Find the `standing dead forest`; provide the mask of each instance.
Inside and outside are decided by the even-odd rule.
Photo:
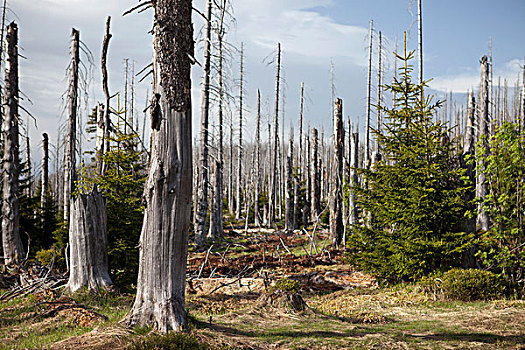
[[[8,0],[3,0],[0,39],[1,97],[1,182],[0,349],[425,349],[448,348],[477,349],[525,349],[525,60],[519,60],[512,79],[496,73],[492,38],[478,56],[467,56],[477,67],[468,92],[451,85],[439,90],[427,71],[438,64],[422,50],[436,36],[425,36],[425,2],[407,0],[414,26],[396,29],[395,45],[380,20],[367,19],[359,29],[336,28],[342,36],[359,34],[359,45],[364,46],[359,83],[337,75],[342,65],[321,59],[329,84],[318,87],[312,70],[295,69],[297,46],[305,41],[269,40],[261,28],[258,47],[237,38],[243,27],[236,17],[238,7],[247,6],[231,0],[155,0],[135,2],[124,11],[107,16],[98,30],[97,47],[87,45],[91,31],[72,28],[62,54],[69,61],[62,77],[62,118],[48,123],[22,87],[42,84],[24,78],[24,60],[31,60],[32,52],[23,48],[25,30]],[[151,21],[149,47],[137,39],[134,50],[147,53],[152,60],[143,65],[130,56],[118,57],[123,22],[132,33],[145,16]],[[342,97],[340,85],[348,85],[363,94],[357,111],[355,97]],[[294,14],[306,13],[312,23],[321,15],[305,5]],[[330,101],[318,101],[313,90],[322,89]],[[300,83],[288,77],[300,71]],[[115,84],[115,76],[123,76],[124,83]],[[254,13],[263,6],[253,1]]]

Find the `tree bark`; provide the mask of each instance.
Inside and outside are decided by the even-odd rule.
[[[373,29],[373,20],[370,21],[369,38],[369,48],[368,67],[367,90],[367,99],[366,122],[365,140],[364,161],[364,167],[368,169],[370,161],[370,124],[371,102],[371,89],[372,71],[372,67]]]
[[[243,148],[242,139],[243,117],[243,77],[244,71],[243,63],[244,56],[243,43],[241,43],[240,72],[239,102],[239,139],[238,154],[237,163],[238,161],[237,170],[236,197],[236,218],[238,221],[241,217],[241,207],[242,200],[241,196],[242,178],[242,166]]]
[[[341,245],[344,230],[342,216],[342,169],[344,146],[344,130],[342,114],[342,99],[337,99],[335,103],[334,116],[336,129],[334,141],[334,171],[332,177],[332,192],[330,210],[330,228],[332,245],[336,247]]]
[[[153,40],[153,93],[158,103],[151,108],[152,130],[151,158],[149,173],[145,188],[146,206],[140,244],[139,270],[136,297],[127,323],[134,326],[152,325],[161,332],[172,330],[181,331],[186,324],[185,303],[185,293],[188,234],[190,219],[192,188],[191,83],[191,59],[194,53],[191,0],[157,0],[153,3],[154,13]]]
[[[48,164],[49,160],[48,143],[48,134],[43,132],[42,137],[42,154],[41,177],[41,208],[43,209],[46,203],[46,200],[49,188],[49,168]]]
[[[275,81],[275,97],[274,120],[274,130],[273,151],[273,155],[271,171],[271,184],[269,200],[268,221],[268,225],[272,226],[275,219],[275,205],[276,201],[277,179],[277,171],[278,143],[278,125],[279,103],[280,81],[281,50],[280,42],[278,43],[277,52],[276,78]]]
[[[311,168],[310,165],[311,160],[310,139],[309,134],[304,135],[306,139],[305,146],[306,150],[305,171],[304,170],[306,184],[305,199],[303,210],[303,217],[302,221],[304,226],[306,227],[310,221],[311,215],[310,205],[311,203],[311,183],[312,185],[310,173]],[[308,132],[310,129],[308,126]]]
[[[213,239],[217,239],[223,235],[223,213],[224,183],[223,179],[224,159],[223,126],[223,104],[224,94],[223,71],[223,48],[224,26],[224,18],[226,11],[226,0],[221,0],[221,5],[219,18],[218,37],[218,73],[219,85],[218,108],[218,143],[217,147],[218,159],[215,164],[215,173],[214,175],[215,183],[212,212],[210,216],[210,226],[208,238]]]
[[[209,108],[211,55],[212,0],[207,0],[207,12],[205,26],[204,61],[201,108],[201,123],[199,173],[199,179],[197,189],[197,206],[195,222],[196,222],[195,233],[195,242],[198,247],[203,246],[207,233],[208,197],[209,181],[208,172],[209,174],[208,158],[209,148],[208,150],[209,128]]]
[[[353,132],[351,135],[351,145],[350,149],[351,153],[350,158],[350,187],[349,200],[350,220],[350,224],[354,225],[358,224],[358,210],[354,188],[358,187],[358,180],[357,169],[359,165],[359,132]]]
[[[3,181],[2,222],[2,234],[4,261],[5,265],[18,262],[24,257],[24,249],[19,232],[19,172],[20,168],[19,151],[19,127],[18,122],[19,116],[18,111],[19,93],[18,70],[18,27],[13,21],[7,28],[7,33],[6,37],[7,45],[7,53],[5,87],[5,99],[4,104],[5,108],[4,131]]]
[[[486,56],[483,56],[481,60],[481,81],[479,97],[479,104],[477,109],[478,115],[477,119],[479,128],[478,132],[481,142],[481,147],[488,151],[489,123],[489,90],[488,83],[489,75],[488,60]],[[488,193],[488,187],[485,170],[487,165],[485,160],[482,160],[478,166],[476,189],[476,197],[484,200]],[[477,224],[484,230],[488,230],[489,226],[489,215],[481,205],[479,209],[479,214],[477,218]]]
[[[285,183],[286,186],[285,191],[285,231],[289,232],[294,230],[294,220],[293,218],[294,214],[293,209],[294,207],[292,201],[294,196],[293,192],[294,192],[293,186],[292,173],[293,151],[293,129],[290,129],[289,146],[288,144],[289,150],[286,166]]]
[[[320,171],[318,149],[318,132],[316,128],[312,128],[312,154],[311,177],[312,190],[311,201],[311,205],[312,221],[316,221],[319,216],[321,211],[320,206],[320,202],[321,190],[320,185],[321,181],[320,176]]]
[[[254,216],[255,226],[260,226],[260,209],[259,205],[260,189],[260,179],[261,175],[260,166],[260,109],[260,92],[258,89],[257,94],[257,112],[255,141],[256,145],[255,154],[255,188],[254,211]]]
[[[106,204],[101,192],[97,191],[96,187],[89,193],[80,193],[72,202],[70,219],[69,240],[69,252],[70,270],[68,283],[65,290],[70,293],[74,293],[82,288],[86,288],[89,290],[97,290],[101,289],[108,290],[112,288],[113,284],[108,271],[107,238],[106,233],[107,223]]]
[[[111,18],[109,15],[106,20],[105,34],[103,42],[101,58],[102,80],[103,91],[105,96],[104,114],[102,119],[98,125],[102,124],[103,134],[103,138],[100,150],[100,155],[98,159],[98,165],[97,169],[99,174],[105,174],[106,170],[106,165],[103,161],[101,156],[105,154],[109,149],[110,142],[109,138],[110,124],[110,96],[108,84],[107,61],[107,54],[110,40],[112,36],[110,33],[110,24]]]
[[[69,220],[70,206],[71,198],[75,188],[76,172],[76,125],[77,115],[78,93],[78,88],[79,52],[79,31],[73,28],[70,53],[70,64],[68,98],[68,113],[64,160],[64,221]]]

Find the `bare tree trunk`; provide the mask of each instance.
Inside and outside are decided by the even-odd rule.
[[[377,99],[377,110],[376,129],[380,134],[382,130],[382,119],[381,115],[382,99],[382,60],[381,62],[382,54],[382,35],[380,30],[378,36],[378,81],[377,94],[378,92]],[[379,140],[380,139],[376,138],[376,150],[377,154],[380,154],[380,147]]]
[[[332,244],[333,246],[337,247],[341,244],[343,234],[342,205],[342,168],[344,148],[344,130],[342,114],[342,99],[337,99],[335,103],[334,115],[336,130],[334,141],[334,171],[332,181],[332,194],[330,212],[330,228]]]
[[[351,169],[350,172],[350,187],[349,200],[350,220],[350,224],[354,225],[358,224],[358,210],[354,188],[358,187],[358,180],[357,169],[359,165],[359,132],[352,132],[351,143],[350,151],[351,149],[350,164]]]
[[[305,135],[306,141],[306,156],[305,165],[306,163],[304,174],[306,183],[305,200],[303,210],[302,221],[304,226],[306,227],[310,221],[311,213],[310,207],[311,199],[311,182],[310,169],[311,171],[310,164],[311,160],[310,139],[309,134]],[[308,126],[308,132],[310,129]]]
[[[69,220],[70,206],[71,197],[74,191],[76,176],[76,127],[77,115],[78,93],[78,84],[79,54],[79,33],[76,29],[72,29],[72,35],[70,57],[70,63],[68,99],[68,109],[67,130],[65,146],[64,163],[64,221]]]
[[[101,58],[102,80],[103,91],[105,96],[105,102],[103,120],[98,124],[102,124],[103,132],[103,140],[101,146],[100,152],[100,156],[98,159],[98,167],[97,167],[99,174],[105,174],[106,170],[106,165],[101,156],[108,152],[110,143],[109,136],[110,126],[110,96],[108,84],[107,61],[107,53],[109,45],[109,41],[112,36],[110,33],[110,24],[111,18],[109,15],[106,20],[105,35],[103,41],[102,53]]]
[[[466,170],[466,174],[475,188],[476,180],[474,167],[474,163],[467,163],[467,158],[475,155],[476,139],[475,121],[476,115],[476,105],[473,91],[470,91],[468,97],[468,105],[466,125],[465,136],[465,141],[463,146],[462,165]],[[475,246],[467,251],[464,263],[465,267],[475,267],[475,257],[476,249]],[[471,218],[465,220],[464,229],[467,234],[476,234],[476,217],[474,216]],[[467,191],[465,200],[470,203],[475,199],[475,190]]]
[[[110,290],[113,285],[108,270],[107,239],[106,233],[107,223],[106,204],[101,192],[98,191],[95,186],[91,193],[81,193],[72,201],[69,232],[70,270],[68,283],[66,286],[66,292],[73,293],[85,287],[89,290],[97,290],[99,289]]]
[[[525,130],[525,58],[524,60],[524,64],[522,70],[523,70],[522,85],[521,107],[521,111],[520,126],[520,131],[521,131]]]
[[[255,226],[260,226],[260,210],[259,206],[260,188],[260,179],[261,175],[260,164],[260,116],[261,118],[260,111],[260,92],[258,89],[257,94],[257,113],[255,141],[256,145],[255,154],[255,188],[254,211],[254,216]]]
[[[19,87],[18,78],[18,27],[13,21],[7,28],[7,33],[6,37],[7,45],[7,53],[5,87],[5,99],[4,104],[5,108],[4,131],[3,181],[2,222],[2,234],[4,261],[5,266],[17,262],[24,257],[24,250],[19,232],[19,171],[20,167],[19,152],[19,141],[18,137],[19,133],[18,118]]]
[[[153,325],[162,332],[170,330],[181,331],[186,324],[185,303],[185,294],[188,234],[190,219],[192,187],[191,84],[191,59],[194,53],[191,0],[157,0],[153,3],[154,11],[153,45],[154,49],[153,62],[153,93],[158,103],[152,107],[152,137],[150,169],[145,188],[146,207],[140,243],[140,262],[136,298],[127,323],[134,326]]]
[[[233,173],[233,119],[230,114],[230,133],[229,138],[230,136],[229,153],[229,175],[228,177],[229,181],[228,196],[228,200],[229,210],[230,214],[233,214],[234,210],[233,186],[233,180],[234,182]]]
[[[205,24],[205,32],[206,34],[204,48],[204,63],[202,89],[201,114],[200,160],[199,179],[197,189],[197,199],[196,206],[197,206],[195,222],[195,242],[198,247],[203,246],[207,233],[208,197],[209,182],[208,173],[208,155],[209,151],[208,147],[209,131],[209,107],[210,83],[211,61],[211,43],[212,11],[212,0],[207,0],[207,12]]]
[[[304,82],[301,82],[300,101],[299,123],[299,144],[298,163],[298,167],[302,173],[303,165],[303,155],[304,157],[303,148],[303,116],[304,94]]]
[[[277,49],[277,58],[275,88],[275,98],[274,121],[274,136],[273,155],[271,171],[271,184],[269,200],[268,221],[268,225],[272,226],[275,219],[275,205],[276,201],[277,179],[277,170],[278,142],[278,122],[279,108],[280,76],[281,54],[281,47],[279,42]]]
[[[489,123],[489,97],[488,93],[489,91],[488,84],[489,74],[488,61],[486,56],[483,56],[481,60],[481,81],[479,99],[479,104],[477,109],[478,115],[477,119],[479,128],[478,135],[480,136],[483,148],[488,151]],[[488,184],[487,184],[485,171],[486,167],[486,161],[481,161],[481,164],[478,164],[477,180],[476,185],[476,197],[480,198],[484,200],[488,193]],[[484,230],[488,230],[489,226],[489,216],[485,209],[481,206],[477,220],[477,224]]]
[[[212,212],[210,216],[210,228],[208,236],[211,239],[216,239],[223,235],[223,198],[224,186],[223,175],[224,163],[223,130],[223,103],[224,95],[223,72],[223,48],[224,26],[224,18],[226,11],[226,0],[221,0],[221,5],[219,18],[218,39],[218,72],[219,84],[218,117],[218,144],[217,148],[218,158],[216,164],[214,177],[215,181],[215,189]]]
[[[318,132],[316,128],[312,128],[312,154],[311,177],[312,188],[311,203],[311,207],[312,221],[315,222],[320,214],[320,200],[321,192],[320,185],[321,181],[320,176],[320,169],[318,155]]]
[[[26,143],[26,151],[27,161],[26,159],[27,165],[26,163],[27,169],[27,182],[28,182],[26,190],[26,195],[29,197],[33,196],[32,195],[32,173],[31,162],[30,147],[29,126],[29,121],[26,126],[27,130],[26,131],[26,135],[25,139]]]
[[[292,198],[294,197],[293,192],[292,168],[293,156],[293,130],[294,129],[290,128],[289,145],[288,144],[289,151],[286,165],[285,184],[286,185],[285,192],[285,231],[289,232],[294,230],[294,222],[293,215],[294,217]]]
[[[49,188],[49,176],[48,178],[49,170],[48,163],[49,159],[48,144],[48,134],[43,132],[42,137],[42,154],[41,177],[41,208],[43,209],[46,203],[46,200]]]
[[[419,59],[418,72],[419,84],[422,84],[423,80],[423,44],[422,23],[422,0],[418,0],[418,55]],[[423,89],[421,89],[421,96],[423,96]]]
[[[369,169],[370,157],[370,124],[371,102],[371,87],[372,73],[373,35],[373,20],[370,21],[369,38],[369,50],[368,67],[367,90],[367,99],[366,122],[365,140],[364,161],[364,167]]]
[[[241,204],[242,200],[241,196],[242,176],[242,160],[243,154],[242,135],[242,131],[243,123],[242,125],[243,113],[243,77],[244,71],[243,63],[244,56],[243,43],[241,43],[241,47],[240,72],[240,77],[239,100],[239,135],[238,158],[237,174],[236,201],[236,219],[239,220],[241,216]]]

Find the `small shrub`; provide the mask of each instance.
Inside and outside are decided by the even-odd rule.
[[[44,266],[46,266],[51,263],[51,262],[56,256],[55,249],[51,248],[52,249],[43,249],[37,252],[36,255],[37,260]]]
[[[443,274],[438,274],[427,277],[421,280],[420,284],[424,291],[437,295],[441,298],[451,300],[471,301],[478,300],[487,300],[498,299],[509,295],[510,287],[504,279],[504,278],[488,271],[473,269],[452,269]]]
[[[299,281],[293,280],[286,278],[282,278],[277,281],[276,281],[275,285],[269,287],[268,290],[269,293],[276,293],[283,292],[286,294],[294,294],[299,292],[300,288],[301,285]]]
[[[206,343],[201,343],[198,338],[191,334],[180,332],[170,332],[164,335],[158,334],[152,334],[143,339],[136,341],[127,348],[127,350],[208,350],[209,348]]]

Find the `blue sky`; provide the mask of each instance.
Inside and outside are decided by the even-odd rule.
[[[414,21],[417,10],[414,3],[412,10],[414,17],[408,11],[410,0],[233,0],[237,27],[229,32],[229,40],[238,47],[244,41],[246,54],[246,92],[247,96],[245,134],[249,140],[255,134],[253,129],[256,92],[260,88],[264,101],[268,100],[273,106],[274,67],[262,60],[274,51],[277,41],[282,42],[286,98],[285,125],[297,124],[300,83],[305,82],[307,96],[305,117],[314,126],[325,126],[330,132],[330,62],[334,63],[337,95],[344,100],[344,114],[364,126],[366,91],[367,34],[370,18],[374,19],[375,37],[380,29],[384,39],[385,83],[391,79],[393,66],[392,53],[396,34],[401,48],[403,31],[411,29],[409,47],[415,50],[417,25]],[[58,127],[65,119],[61,115],[61,95],[66,91],[65,70],[68,64],[69,36],[73,26],[80,30],[82,39],[95,55],[94,72],[89,91],[88,107],[94,106],[96,101],[102,99],[99,64],[105,17],[110,14],[113,18],[109,58],[110,90],[114,92],[123,90],[123,61],[125,57],[136,61],[136,72],[151,61],[151,37],[147,32],[151,26],[152,11],[121,17],[124,11],[137,4],[137,0],[13,0],[8,3],[17,16],[8,15],[19,23],[21,52],[27,59],[20,63],[21,89],[33,100],[33,105],[25,105],[38,119],[38,130],[31,126],[32,146],[38,148],[41,132],[48,132],[54,144]],[[489,37],[493,39],[494,75],[508,78],[510,87],[515,82],[525,55],[525,27],[522,23],[525,12],[525,0],[507,0],[503,1],[473,0],[449,1],[423,0],[425,78],[435,78],[430,84],[440,95],[452,89],[460,102],[463,97],[462,93],[479,83],[479,58],[488,52]],[[194,135],[198,131],[199,119],[201,67],[195,66],[193,70],[194,102]],[[146,80],[137,86],[136,99],[142,107],[150,81]],[[238,56],[232,59],[233,78],[237,79]],[[196,33],[202,25],[202,20],[195,14],[194,19]],[[204,9],[204,0],[194,0],[194,7]],[[197,59],[202,62],[202,50],[197,50]],[[234,106],[231,113],[235,119],[237,112]]]

